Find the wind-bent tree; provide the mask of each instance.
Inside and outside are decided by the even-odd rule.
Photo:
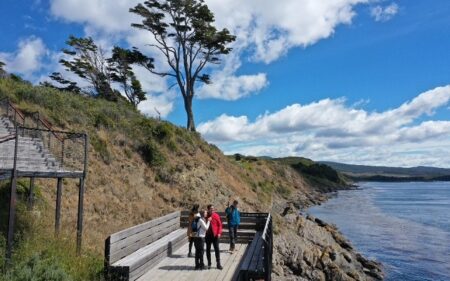
[[[94,90],[92,94],[99,97],[104,98],[108,100],[117,101],[120,94],[113,90],[111,86],[111,79],[106,58],[105,57],[105,53],[101,48],[96,45],[91,37],[85,38],[78,38],[71,35],[66,43],[71,49],[63,49],[63,52],[71,58],[69,60],[61,59],[60,63],[65,66],[67,71],[71,71],[89,83]]]
[[[138,64],[150,70],[154,68],[152,59],[145,56],[136,49],[131,50],[115,47],[112,52],[112,57],[108,59],[110,75],[112,80],[120,85],[129,101],[131,103],[136,107],[141,101],[146,100],[146,96],[143,90],[140,82],[136,77],[131,65]]]
[[[185,109],[187,114],[187,129],[195,132],[195,126],[192,102],[195,94],[194,90],[196,82],[210,83],[209,75],[202,72],[207,64],[219,64],[221,55],[227,55],[232,49],[227,45],[234,41],[235,37],[226,29],[218,31],[214,24],[214,16],[203,0],[149,0],[133,8],[129,11],[143,17],[142,23],[135,23],[131,26],[148,31],[155,37],[155,43],[148,44],[159,50],[165,57],[170,70],[166,72],[150,71],[161,76],[169,76],[175,79],[184,100]]]
[[[47,81],[41,82],[40,85],[42,86],[49,87],[64,91],[67,91],[79,94],[83,92],[82,91],[80,87],[78,87],[77,83],[66,79],[63,77],[61,73],[57,72],[53,72],[49,77],[50,78],[54,81],[63,86],[60,87],[55,85]]]

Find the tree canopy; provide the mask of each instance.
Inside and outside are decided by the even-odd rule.
[[[184,101],[185,108],[187,115],[187,128],[192,131],[196,131],[192,106],[192,102],[195,95],[195,82],[210,83],[210,76],[204,72],[207,64],[219,64],[221,56],[227,54],[232,50],[229,46],[236,38],[226,29],[218,30],[214,25],[214,16],[203,0],[149,0],[130,9],[131,12],[142,17],[142,22],[131,24],[136,28],[149,31],[153,36],[155,41],[148,44],[161,52],[166,59],[169,71],[158,71],[150,69],[152,73],[162,76],[171,77],[179,88]]]
[[[66,70],[74,73],[86,81],[92,86],[93,90],[92,94],[106,99],[116,101],[120,95],[120,94],[113,90],[111,86],[111,77],[109,71],[108,65],[104,50],[96,45],[91,37],[85,38],[79,38],[72,36],[70,36],[66,43],[71,48],[63,49],[63,53],[67,55],[69,58],[60,60],[61,64],[66,67]],[[61,82],[55,79],[54,79],[56,82]],[[56,76],[57,79],[60,76]]]
[[[139,64],[150,70],[154,69],[153,59],[147,57],[141,53],[136,49],[130,50],[115,46],[112,52],[112,57],[107,60],[109,64],[109,70],[112,80],[121,86],[127,99],[136,107],[141,101],[146,100],[146,96],[143,90],[140,82],[136,77],[132,67],[133,64]]]

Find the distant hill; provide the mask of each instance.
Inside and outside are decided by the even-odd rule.
[[[391,181],[401,181],[410,180],[414,181],[431,180],[450,180],[450,169],[446,168],[441,168],[422,166],[406,168],[400,167],[377,166],[357,165],[325,161],[321,161],[320,163],[325,164],[350,177],[356,180]]]

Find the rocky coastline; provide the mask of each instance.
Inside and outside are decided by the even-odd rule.
[[[379,280],[384,280],[384,275],[383,268],[381,263],[367,259],[363,256],[352,246],[351,242],[342,235],[336,226],[332,225],[310,215],[306,215],[302,214],[300,209],[290,202],[280,214],[278,224],[279,228],[274,236],[273,279],[283,281],[303,280],[326,281]],[[329,197],[321,195],[317,200],[313,200],[312,204],[319,204]]]

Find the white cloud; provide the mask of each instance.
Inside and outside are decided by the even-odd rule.
[[[133,7],[142,1],[136,0],[116,0],[112,2],[108,0],[51,0],[51,11],[53,15],[61,19],[71,22],[75,22],[85,24],[91,28],[111,33],[114,32],[126,31],[130,29],[130,25],[133,20],[134,16],[128,12],[129,8]]]
[[[209,69],[212,74],[213,85],[199,86],[198,93],[201,98],[212,98],[228,100],[236,100],[257,93],[268,84],[266,73],[250,73],[242,75],[236,75],[244,56],[249,56],[253,61],[258,62],[270,63],[287,53],[293,47],[306,47],[322,39],[330,37],[334,32],[336,27],[341,24],[350,24],[355,14],[353,9],[357,4],[370,2],[367,0],[284,0],[282,5],[278,2],[270,0],[251,0],[247,1],[233,0],[207,0],[206,2],[215,15],[218,26],[230,29],[232,33],[237,35],[237,40],[233,45],[234,53],[225,59],[225,65],[219,68],[213,67]],[[115,1],[113,6],[109,0],[51,0],[51,12],[58,18],[72,22],[85,24],[85,31],[90,34],[99,34],[103,36],[114,36],[116,40],[125,39],[130,45],[142,48],[152,40],[148,32],[134,30],[130,27],[130,23],[141,21],[138,17],[127,11],[142,0],[121,0]],[[157,55],[152,51],[150,55]]]
[[[384,7],[379,5],[376,6],[371,8],[371,15],[374,19],[375,21],[379,22],[383,22],[387,21],[391,19],[397,14],[399,10],[399,6],[395,3],[391,3],[390,5]]]
[[[27,79],[28,79],[36,72],[40,70],[43,66],[43,58],[49,54],[49,52],[41,39],[37,37],[31,36],[19,42],[17,51],[12,53],[0,53],[0,59],[6,63],[6,70],[9,72],[21,74]]]
[[[450,101],[450,86],[439,87],[421,94],[397,108],[380,112],[370,112],[350,106],[346,106],[345,99],[326,99],[304,105],[294,104],[273,113],[266,113],[252,121],[246,116],[229,116],[224,114],[213,120],[200,124],[197,129],[207,140],[217,143],[228,153],[237,153],[276,156],[301,155],[323,160],[331,160],[372,164],[385,164],[389,162],[401,165],[406,165],[405,159],[412,161],[409,165],[421,165],[433,163],[437,165],[450,165],[448,158],[435,152],[446,147],[450,148],[450,121],[430,120],[424,120],[433,114],[434,110],[448,105]],[[422,150],[421,154],[415,150]]]
[[[246,46],[242,49],[254,48],[253,57],[256,61],[270,63],[286,53],[289,49],[295,47],[305,47],[330,36],[334,33],[336,27],[341,24],[350,24],[355,14],[353,9],[357,4],[369,2],[366,0],[325,0],[321,1],[311,0],[284,0],[282,6],[278,1],[266,0],[251,1],[229,0],[208,0],[207,3],[216,15],[218,25],[229,28],[238,36],[238,46]]]
[[[147,94],[147,100],[141,102],[138,107],[140,111],[146,115],[154,117],[166,117],[173,110],[174,102],[174,94],[157,95]]]

